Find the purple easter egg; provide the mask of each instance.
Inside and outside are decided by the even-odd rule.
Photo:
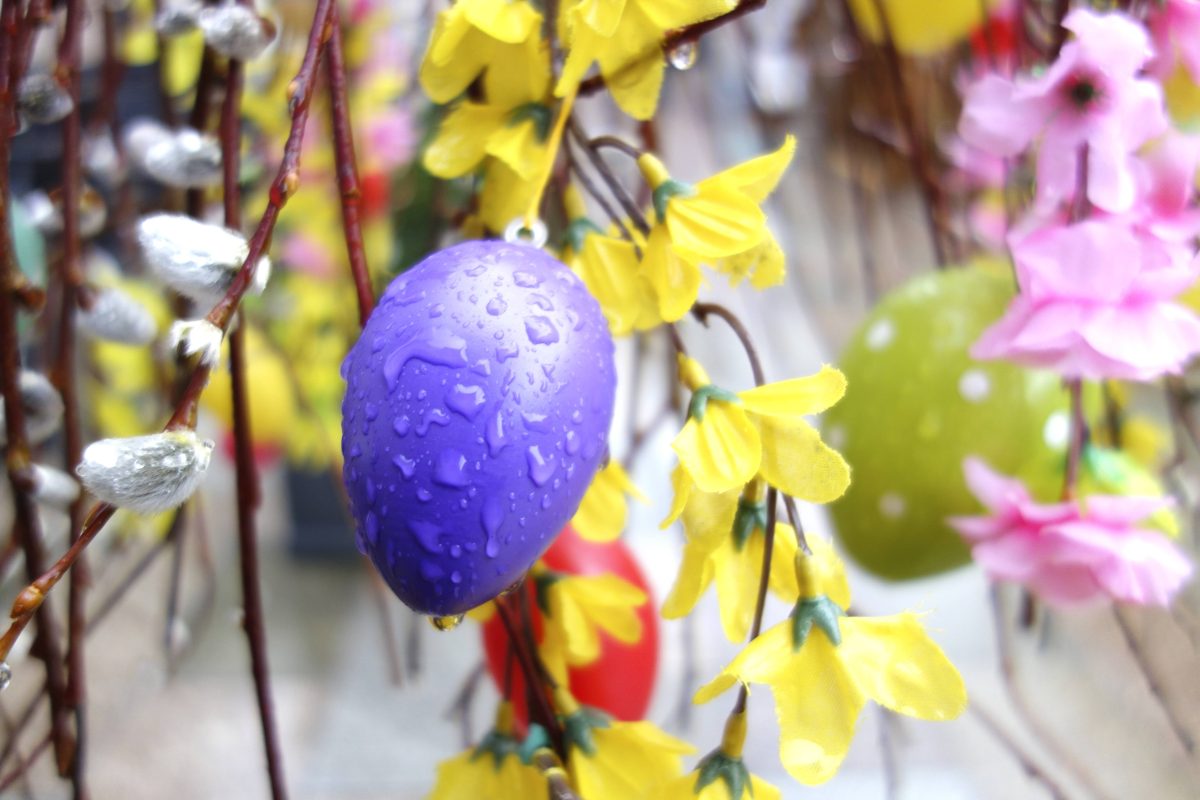
[[[547,548],[575,512],[605,454],[615,395],[614,345],[597,302],[570,270],[538,248],[494,241],[465,242],[432,255],[391,282],[341,368],[348,386],[343,403],[343,476],[357,528],[357,542],[401,600],[417,612],[437,616],[456,615],[485,602],[513,584]]]

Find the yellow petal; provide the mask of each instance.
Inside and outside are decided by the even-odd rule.
[[[703,421],[692,416],[672,443],[672,447],[698,487],[705,492],[723,492],[743,486],[752,478],[758,469],[767,443],[760,441],[759,434],[741,407],[713,399],[708,403]]]
[[[722,273],[728,275],[731,286],[736,286],[748,278],[755,289],[762,289],[781,284],[786,276],[786,260],[782,249],[772,234],[768,230],[762,241],[748,250],[730,257],[714,262],[713,267]]]
[[[693,703],[700,704],[708,702],[736,683],[768,683],[774,681],[777,675],[783,675],[792,668],[795,654],[792,647],[792,637],[790,620],[770,628],[750,643],[711,681],[697,691],[693,698]],[[810,639],[823,638],[810,635]]]
[[[672,504],[667,517],[660,524],[660,529],[666,529],[678,519],[686,507],[693,488],[694,482],[683,465],[679,464],[673,470],[671,476],[673,491]]]
[[[473,759],[473,751],[468,751],[438,764],[434,788],[426,800],[463,800],[484,797],[489,789],[488,784],[489,774],[493,769],[490,759]]]
[[[667,619],[679,619],[690,613],[714,579],[715,567],[709,551],[690,540],[684,546],[682,561],[674,583],[661,609],[661,615]]]
[[[490,42],[485,49],[489,53],[487,63],[494,67],[488,69],[484,78],[484,89],[489,102],[509,108],[514,108],[526,103],[546,101],[551,76],[550,67],[550,52],[544,40],[539,36],[534,36],[519,44],[512,45]]]
[[[763,556],[765,538],[761,532],[753,531],[740,551],[735,547],[732,536],[728,536],[725,544],[712,555],[714,560],[721,624],[726,637],[732,643],[744,641],[749,631],[755,608]]]
[[[788,603],[794,603],[799,596],[799,589],[796,578],[794,561],[798,548],[797,538],[793,526],[777,521],[769,578],[769,588],[781,599]]]
[[[750,779],[750,787],[753,800],[781,800],[782,797],[781,792],[777,787],[763,780],[755,775],[751,774]]]
[[[947,720],[958,716],[966,709],[967,695],[961,676],[938,645],[931,640],[915,614],[907,613],[896,616],[877,618],[851,617],[841,620],[842,642],[839,652],[856,684],[865,695],[897,713],[928,720]]]
[[[593,234],[586,236],[578,263],[578,273],[592,295],[597,299],[614,335],[625,335],[633,331],[653,327],[661,321],[654,290],[640,269],[635,248],[631,242],[613,237]]]
[[[578,578],[575,586],[572,590],[581,606],[587,608],[589,615],[596,626],[623,643],[629,644],[641,640],[642,626],[636,610],[648,601],[648,597],[642,590],[616,575],[605,574]]]
[[[488,154],[502,161],[517,173],[522,179],[529,180],[536,177],[538,169],[546,153],[546,147],[539,137],[535,121],[527,119],[516,123],[502,121],[486,139],[486,150]]]
[[[612,459],[608,465],[595,476],[571,522],[572,527],[586,540],[596,542],[610,542],[619,537],[625,527],[627,512],[626,495],[638,497],[643,503],[648,501],[632,482],[618,461]]]
[[[614,34],[626,6],[626,0],[585,0],[577,5],[576,21],[585,24],[601,37],[610,37]]]
[[[702,261],[724,258],[738,254],[756,246],[766,234],[765,216],[758,205],[741,192],[720,182],[697,185],[697,193],[690,196],[676,195],[667,202],[666,223],[673,249],[682,257]]]
[[[459,96],[486,66],[493,51],[488,39],[470,26],[446,16],[452,12],[443,12],[438,18],[425,55],[421,63],[418,75],[420,85],[434,103],[447,103]],[[451,53],[454,57],[446,57],[444,53]]]
[[[853,738],[858,718],[866,699],[852,680],[843,663],[845,656],[822,632],[810,635],[793,660],[790,669],[771,683],[780,730],[780,758],[786,770],[798,782],[813,785],[823,783],[834,775],[845,757]]]
[[[460,3],[438,13],[425,55],[425,60],[440,66],[444,65],[452,61],[456,53],[463,51],[464,45],[469,44],[468,37],[482,38],[470,23],[464,13],[466,6]],[[470,55],[464,51],[463,55]]]
[[[772,417],[755,417],[762,443],[760,474],[773,486],[798,499],[813,503],[827,503],[841,496],[849,485],[850,475],[849,467],[841,456],[822,442],[817,431],[805,422],[786,424]]]
[[[640,797],[649,788],[655,788],[681,775],[681,756],[695,751],[689,744],[669,736],[647,721],[629,722],[613,721],[609,727],[592,729],[597,752],[592,757],[572,748],[568,756],[568,767],[580,796],[589,800],[623,800]]]
[[[542,17],[528,2],[508,0],[460,0],[458,4],[462,9],[468,22],[488,35],[505,43],[514,44],[522,42],[540,30]]]
[[[731,537],[732,527],[737,511],[740,489],[733,489],[723,493],[692,492],[682,516],[684,526],[688,539],[710,552],[714,550]]]
[[[823,411],[838,402],[846,391],[846,379],[839,370],[827,365],[814,375],[771,383],[738,393],[747,412],[756,415],[793,419]]]
[[[536,188],[536,182],[524,180],[508,166],[496,159],[487,159],[485,163],[485,169],[483,186],[480,192],[480,203],[479,214],[487,228],[496,232],[502,232],[511,221],[521,216],[529,205]]]
[[[655,225],[652,229],[644,252],[642,265],[643,271],[654,291],[662,319],[671,323],[682,318],[694,304],[698,296],[702,277],[700,269],[696,263],[682,256],[671,246],[669,233],[662,225]]]
[[[465,102],[460,104],[442,119],[435,136],[426,149],[422,158],[423,166],[433,175],[443,178],[452,178],[464,175],[476,168],[485,156],[490,136],[499,129],[503,129],[507,113],[505,109],[492,106]]]
[[[774,190],[794,155],[796,144],[795,136],[788,135],[779,149],[772,153],[754,158],[719,173],[709,180],[723,182],[741,191],[753,202],[761,204]]]
[[[969,33],[983,23],[985,8],[994,6],[1001,0],[883,0],[881,5],[887,17],[888,29],[897,49],[904,53],[927,55],[941,51],[966,38]],[[859,28],[868,39],[874,42],[881,42],[885,33],[878,14],[877,0],[849,0],[848,6]]]
[[[661,31],[650,27],[639,6],[628,7],[615,34],[598,53],[598,59],[605,84],[617,104],[625,113],[638,120],[647,120],[655,115],[665,71],[665,60],[660,48]]]
[[[807,540],[812,552],[812,573],[816,584],[814,594],[823,594],[843,609],[847,609],[851,602],[851,595],[844,565],[831,543],[820,536],[809,534]],[[793,571],[793,582],[795,576]]]
[[[581,82],[607,41],[607,37],[598,34],[595,29],[580,18],[582,9],[585,2],[560,14],[560,19],[564,21],[570,33],[565,39],[567,54],[554,90],[555,95],[560,97],[564,96]]]

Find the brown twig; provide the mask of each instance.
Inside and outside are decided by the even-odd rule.
[[[679,29],[664,38],[661,45],[648,49],[617,70],[608,77],[618,81],[631,71],[639,67],[651,58],[662,58],[664,54],[685,43],[694,42],[706,34],[738,19],[766,5],[767,0],[744,0],[726,14]],[[578,93],[580,97],[591,95],[605,88],[606,83],[603,75],[596,75],[581,82]]]
[[[881,49],[887,63],[886,72],[901,125],[903,129],[915,177],[921,188],[933,247],[938,266],[943,268],[950,262],[947,248],[948,226],[948,215],[945,202],[945,195],[940,186],[928,145],[918,124],[914,110],[913,99],[904,78],[903,63],[892,34],[889,15],[883,0],[873,0],[882,33]]]
[[[695,318],[707,327],[709,315],[714,315],[722,319],[731,329],[739,340],[750,364],[754,381],[756,386],[761,386],[766,383],[765,372],[762,365],[761,359],[745,325],[734,313],[727,308],[717,303],[698,303],[693,305],[691,312]]]
[[[515,652],[525,680],[527,692],[532,700],[529,704],[530,718],[545,728],[553,743],[556,752],[563,756],[564,750],[562,732],[544,686],[533,656],[528,650],[526,641],[513,616],[509,603],[513,593],[498,597],[493,602],[508,636],[510,645]],[[526,592],[524,585],[517,587],[516,592]]]
[[[1190,755],[1195,754],[1195,741],[1170,704],[1158,679],[1147,658],[1142,646],[1119,605],[1114,605],[1112,609],[1113,616],[1126,644],[1127,648],[1143,677],[1148,689],[1160,708],[1174,735],[1185,752]]]
[[[256,515],[261,499],[261,486],[253,449],[253,437],[250,423],[248,373],[245,352],[245,319],[240,324],[236,324],[229,337],[233,430],[235,451],[237,526],[243,598],[243,625],[247,638],[271,792],[272,800],[286,800],[287,792],[271,687],[263,609],[258,565]],[[229,229],[240,229],[241,217],[239,184],[241,122],[240,111],[243,77],[243,64],[232,58],[227,65],[224,96],[220,121],[220,137],[222,153],[224,224]],[[328,16],[336,32],[336,11]]]
[[[1046,771],[1040,767],[1036,761],[1018,745],[1010,733],[1004,729],[992,715],[982,707],[976,698],[967,709],[978,718],[980,723],[1018,762],[1027,776],[1041,784],[1054,800],[1068,800],[1068,795]]]
[[[568,129],[588,158],[590,163],[605,183],[611,193],[635,227],[644,235],[649,233],[650,227],[641,211],[604,160],[592,145],[590,138],[573,117],[568,123]]]
[[[16,323],[17,307],[16,291],[25,284],[15,258],[8,217],[9,199],[8,177],[11,157],[11,140],[16,120],[12,115],[0,120],[0,381],[6,410],[5,421],[8,446],[5,459],[14,505],[13,539],[20,543],[24,554],[26,575],[32,581],[40,574],[45,559],[40,522],[32,495],[31,460],[18,381],[21,364]],[[48,608],[36,612],[37,632],[33,652],[44,662],[50,699],[51,729],[60,772],[64,773],[72,760],[73,738],[65,722],[66,689],[63,672],[63,658],[56,620]],[[18,0],[4,0],[0,10],[0,106],[12,108],[24,65],[14,55],[21,31]],[[6,660],[11,647],[11,641],[0,653],[0,661]],[[35,616],[32,610],[22,628]]]
[[[81,460],[83,446],[76,369],[76,312],[83,280],[79,209],[82,190],[81,149],[82,110],[80,104],[80,61],[82,54],[82,28],[85,11],[82,0],[68,0],[65,23],[58,54],[58,79],[65,85],[73,103],[72,111],[63,122],[62,133],[63,151],[62,195],[63,207],[63,246],[58,277],[60,298],[57,341],[53,377],[64,404],[64,462],[68,471],[73,473]],[[84,800],[88,795],[85,778],[86,714],[85,652],[83,638],[86,627],[85,597],[88,578],[86,561],[81,559],[71,572],[68,590],[68,627],[66,709],[75,716],[76,740],[70,767],[74,800]],[[69,530],[72,540],[77,537],[84,510],[83,493],[69,505]]]
[[[336,13],[330,16],[332,29],[325,64],[330,96],[330,111],[336,169],[340,193],[344,235],[346,243],[349,265],[356,289],[360,323],[364,326],[374,307],[374,298],[359,219],[361,196],[347,93],[347,77],[342,48],[342,39],[339,19]]]
[[[776,516],[777,490],[772,486],[766,493],[767,514],[766,525],[764,531],[763,556],[757,591],[755,609],[748,642],[753,642],[761,632],[768,588],[776,527]],[[749,691],[745,683],[739,685],[737,698],[731,714],[740,714],[745,712]]]

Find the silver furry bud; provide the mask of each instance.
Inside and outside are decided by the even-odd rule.
[[[164,36],[174,36],[189,32],[197,27],[198,21],[203,5],[197,0],[177,0],[164,6],[155,19],[155,27],[157,32]]]
[[[110,287],[97,290],[90,308],[79,310],[77,318],[78,329],[92,338],[132,345],[145,345],[153,341],[157,333],[157,325],[151,313],[140,303],[119,289]]]
[[[80,489],[76,480],[68,474],[58,469],[34,464],[33,468],[33,490],[32,494],[35,500],[41,503],[59,508],[66,508],[79,497]]]
[[[201,364],[211,368],[216,366],[219,361],[224,334],[221,328],[202,318],[195,320],[181,320],[174,322],[166,338],[172,350],[181,351],[185,357],[198,356]]]
[[[247,242],[240,233],[218,226],[199,222],[185,215],[157,214],[145,218],[138,224],[138,239],[146,262],[164,283],[184,295],[202,303],[215,303],[224,293],[249,254]],[[270,262],[264,255],[257,264],[251,290],[261,293],[269,276]]]
[[[18,93],[18,109],[23,119],[30,124],[51,124],[61,120],[73,111],[74,104],[69,93],[52,75],[45,73],[35,73],[27,76],[21,81]]]
[[[124,152],[129,160],[140,168],[145,162],[146,155],[153,146],[161,142],[169,140],[171,136],[171,130],[161,123],[153,119],[140,117],[132,120],[124,126],[122,136]]]
[[[82,160],[84,168],[91,177],[108,186],[115,186],[124,176],[124,171],[114,138],[106,131],[93,133],[85,133],[82,142]]]
[[[26,438],[30,445],[36,445],[46,440],[57,431],[61,424],[64,408],[62,400],[57,390],[43,374],[30,370],[22,370],[17,378],[22,408],[24,412]],[[5,404],[3,398],[0,398],[0,448],[7,445]]]
[[[177,507],[195,492],[209,465],[213,444],[210,440],[201,440],[192,430],[177,430],[142,436],[100,440],[88,446],[76,471],[88,491],[101,500],[116,506],[147,514],[157,513]]]
[[[217,53],[231,59],[250,60],[260,56],[275,38],[275,27],[271,22],[258,15],[252,8],[236,3],[228,3],[215,7],[207,7],[200,11],[198,23],[204,34],[206,43]]]
[[[163,137],[155,137],[143,153],[139,165],[149,176],[166,185],[182,189],[205,188],[218,184],[222,177],[222,158],[220,144],[215,136],[187,128],[182,128]]]
[[[62,234],[64,225],[61,193],[57,191],[47,194],[40,191],[34,191],[22,198],[25,208],[33,224],[46,236],[58,236]],[[107,221],[107,210],[102,196],[93,188],[84,184],[79,200],[79,233],[82,238],[92,238],[99,234],[104,228]]]

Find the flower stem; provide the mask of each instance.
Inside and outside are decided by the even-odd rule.
[[[1077,489],[1079,466],[1085,441],[1087,437],[1087,425],[1083,410],[1082,393],[1082,381],[1078,378],[1071,378],[1066,382],[1070,400],[1070,426],[1068,450],[1061,496],[1063,500],[1074,499]]]
[[[754,641],[761,632],[768,588],[776,525],[776,516],[777,490],[772,487],[767,490],[766,501],[766,509],[767,517],[764,532],[763,557],[759,580],[755,609],[748,642]],[[740,685],[732,715],[745,714],[748,696],[748,689],[745,683]]]
[[[604,181],[610,192],[620,205],[635,227],[644,235],[649,233],[650,227],[641,211],[634,200],[619,182],[614,174],[597,150],[591,143],[591,139],[576,120],[570,119],[567,124],[571,134],[586,154],[592,166]]]

